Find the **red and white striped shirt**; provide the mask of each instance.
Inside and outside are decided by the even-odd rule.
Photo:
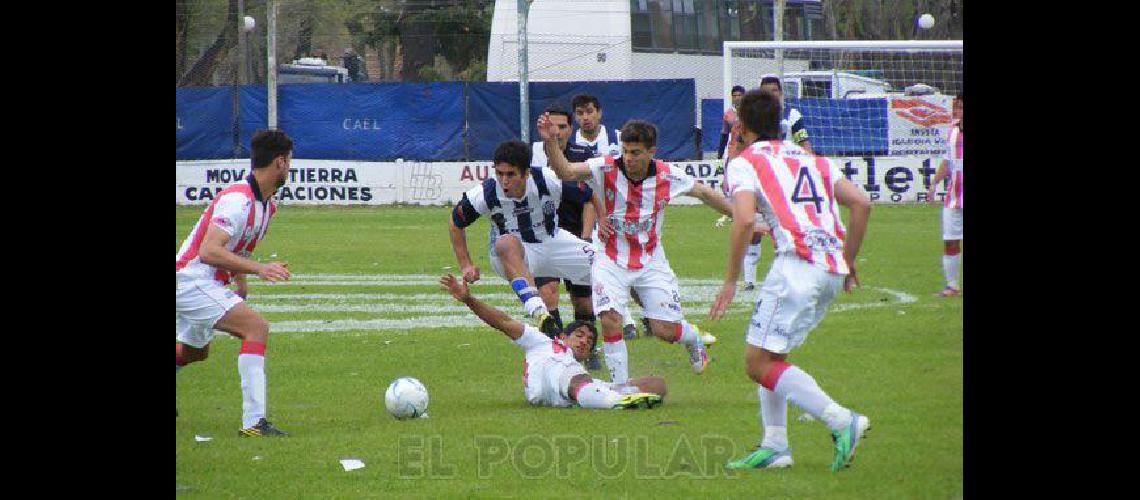
[[[258,189],[250,178],[248,182],[236,183],[228,187],[219,193],[206,209],[181,247],[176,257],[176,274],[180,279],[193,280],[214,280],[224,286],[232,281],[232,273],[203,263],[200,258],[199,251],[209,225],[213,224],[229,234],[230,238],[224,247],[237,255],[248,258],[258,241],[263,238],[268,228],[269,222],[276,210],[276,205],[272,198],[262,200]]]
[[[950,181],[944,200],[944,207],[949,208],[963,209],[963,135],[959,127],[951,127],[948,135],[946,160],[948,160],[949,170],[948,174]]]
[[[661,160],[652,160],[649,175],[639,182],[633,182],[626,176],[622,159],[607,156],[586,160],[591,172],[590,185],[595,191],[603,194],[606,213],[616,233],[613,237],[606,239],[603,250],[606,256],[621,267],[631,270],[641,269],[663,253],[660,238],[664,222],[665,206],[672,198],[690,193],[697,182],[693,177]]]
[[[731,193],[742,191],[755,193],[760,216],[772,229],[777,254],[794,255],[834,274],[847,275],[849,270],[843,255],[845,229],[839,215],[839,207],[834,195],[834,187],[843,174],[837,163],[827,158],[801,154],[773,153],[769,142],[756,142],[728,164],[729,189]]]

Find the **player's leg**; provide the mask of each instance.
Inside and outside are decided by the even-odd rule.
[[[754,231],[752,239],[748,247],[745,255],[743,264],[744,272],[744,285],[743,290],[748,291],[754,290],[755,284],[755,279],[761,256],[762,233]]]
[[[210,344],[206,344],[203,348],[199,348],[192,345],[176,341],[176,373],[181,367],[195,362],[202,361],[208,358]]]
[[[700,330],[684,319],[681,308],[678,280],[666,261],[652,261],[631,286],[643,300],[643,313],[648,320],[650,333],[658,338],[670,343],[679,343],[685,346],[693,369],[698,374],[704,371],[709,361]]]
[[[559,279],[555,277],[535,277],[535,284],[544,303],[550,314],[552,320],[559,330],[563,329],[563,324],[558,307],[559,299],[559,294],[558,285]],[[547,335],[553,338],[558,334],[555,333],[547,333]]]
[[[231,308],[215,325],[216,329],[224,331],[242,339],[242,343],[238,358],[238,368],[240,377],[243,403],[241,436],[259,437],[264,436],[281,436],[288,435],[278,429],[266,420],[267,404],[267,384],[265,368],[265,357],[269,331],[268,322],[246,304],[240,303]]]
[[[761,418],[765,431],[764,441],[747,457],[729,464],[730,467],[777,467],[777,456],[787,451],[786,422],[786,401],[792,402],[814,417],[822,421],[831,429],[836,445],[836,455],[832,470],[848,464],[860,439],[871,423],[869,419],[838,404],[822,389],[811,375],[786,361],[787,354],[802,343],[811,329],[817,325],[842,284],[842,279],[795,258],[778,258],[764,284],[748,329],[745,357],[746,371],[749,377],[773,395],[760,391]]]
[[[942,262],[943,271],[946,284],[944,288],[937,296],[946,297],[959,295],[961,289],[958,282],[958,274],[961,258],[962,220],[962,210],[945,207],[942,210],[942,224],[944,247]]]
[[[588,285],[582,285],[576,284],[569,280],[564,280],[565,287],[570,296],[570,300],[573,307],[575,321],[587,321],[596,328],[596,318],[593,313],[592,298],[592,288]],[[601,369],[601,364],[596,351],[598,336],[591,336],[590,355],[586,363],[586,369],[592,371]]]
[[[648,377],[641,377],[629,380],[625,385],[627,388],[634,389],[640,392],[644,392],[657,394],[663,398],[667,395],[667,390],[665,380],[661,377],[652,376]]]
[[[588,409],[622,409],[651,408],[659,404],[663,398],[663,394],[648,392],[628,391],[620,392],[612,388],[613,384],[592,378],[587,374],[580,374],[575,376],[570,380],[568,392],[570,399],[576,401],[581,408]],[[662,389],[664,385],[662,380]]]
[[[631,340],[638,337],[638,333],[635,321],[631,310],[628,307],[626,312],[623,317],[623,337],[627,340]],[[635,290],[631,289],[630,294],[632,301],[644,310],[641,301]],[[644,326],[644,335],[651,335],[649,325],[644,315],[642,319]]]
[[[550,313],[534,285],[534,280],[527,263],[528,252],[520,239],[515,234],[505,234],[497,237],[493,246],[493,252],[495,259],[494,266],[510,284],[512,289],[524,306],[528,315],[533,318],[543,318]]]
[[[176,290],[176,374],[187,364],[203,360],[208,357],[210,344],[214,335],[214,326],[227,312],[242,302],[242,298],[219,284],[209,281],[201,282],[179,280]]]

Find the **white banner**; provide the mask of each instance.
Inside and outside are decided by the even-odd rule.
[[[494,174],[490,161],[462,162],[368,162],[294,159],[287,183],[277,193],[277,201],[283,205],[383,205],[399,203],[426,205],[443,205],[457,202],[465,192]],[[938,158],[837,158],[843,165],[845,175],[868,194],[873,201],[891,203],[926,201],[926,188],[938,165]],[[208,204],[225,187],[249,176],[249,159],[176,161],[176,205]],[[723,177],[722,160],[672,162],[673,167],[681,169],[719,191]],[[673,202],[688,205],[701,203],[695,197],[683,196]],[[945,182],[935,192],[940,201],[945,190]]]
[[[888,98],[889,157],[942,157],[946,151],[945,138],[951,121],[952,97],[944,95],[931,95],[927,96],[898,96]]]

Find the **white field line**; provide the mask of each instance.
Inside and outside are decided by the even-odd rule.
[[[374,331],[437,328],[479,328],[483,324],[449,296],[442,293],[313,293],[304,294],[276,293],[258,294],[254,292],[249,302],[259,311],[271,313],[317,312],[322,313],[362,312],[383,314],[400,313],[435,313],[430,315],[408,318],[287,320],[271,322],[274,332],[331,332],[355,330]],[[401,286],[438,286],[437,277],[427,275],[368,275],[302,274],[285,284],[302,285],[333,285],[357,287],[372,286],[390,287]],[[719,291],[720,279],[681,279],[681,292],[687,315],[703,315]],[[514,294],[500,292],[478,293],[482,285],[505,287],[505,281],[493,276],[486,277],[475,285],[477,296],[489,303],[507,309],[510,314],[521,318],[521,309]],[[832,305],[829,312],[840,312],[868,308],[895,306],[916,303],[918,298],[905,292],[881,287],[866,287],[892,296],[894,300]],[[739,291],[732,308],[735,312],[752,309],[757,292]],[[570,306],[562,290],[561,306]]]

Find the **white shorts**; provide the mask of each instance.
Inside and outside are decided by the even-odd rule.
[[[794,256],[783,254],[777,256],[759,291],[756,305],[746,335],[746,343],[779,354],[785,354],[802,344],[811,330],[821,321],[828,307],[842,287],[844,276],[830,273],[813,264]]]
[[[943,207],[942,212],[942,226],[943,240],[961,240],[963,237],[963,220],[961,208],[953,208]]]
[[[179,280],[177,284],[176,301],[176,340],[199,349],[206,347],[214,337],[213,327],[229,310],[243,301],[236,293],[215,281],[201,281]]]
[[[591,267],[595,252],[593,246],[560,227],[554,238],[538,243],[522,243],[524,251],[524,259],[532,276],[539,277],[555,277],[568,279],[577,284],[591,284]],[[490,239],[489,258],[493,269],[499,276],[509,280],[505,273],[505,269],[494,249],[494,238]]]
[[[576,362],[568,363],[560,362],[554,359],[548,359],[540,365],[527,367],[526,384],[524,388],[525,397],[530,404],[540,406],[565,407],[572,406],[576,403],[569,398],[569,386],[572,378],[579,375],[588,373],[581,364]]]
[[[604,255],[595,259],[593,269],[593,309],[596,316],[607,310],[613,310],[625,317],[629,317],[628,305],[630,298],[630,288],[635,289],[642,302],[644,317],[671,322],[679,322],[683,319],[678,281],[662,252],[641,269],[634,271],[623,268]]]

